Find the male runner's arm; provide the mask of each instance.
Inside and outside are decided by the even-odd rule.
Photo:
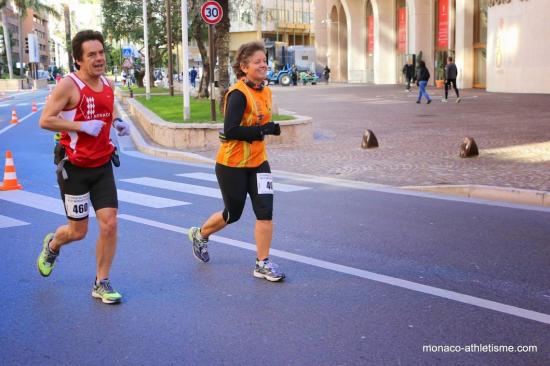
[[[126,136],[130,135],[130,125],[125,121],[120,118],[117,114],[115,108],[113,108],[113,111],[112,116],[113,120],[112,126],[117,130],[117,134],[120,136]],[[107,79],[111,88],[113,90],[113,94],[114,96],[115,88],[113,83],[111,79]]]
[[[80,97],[79,93],[75,86],[73,81],[68,78],[64,78],[54,89],[51,96],[45,106],[39,122],[40,128],[58,132],[77,132],[81,131],[97,138],[105,122],[99,120],[81,121],[70,121],[60,118],[59,115],[64,109],[71,109],[76,107]]]

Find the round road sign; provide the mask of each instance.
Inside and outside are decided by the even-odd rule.
[[[201,15],[203,19],[207,24],[214,25],[220,22],[223,16],[223,12],[222,8],[218,2],[214,1],[206,1],[201,7]]]

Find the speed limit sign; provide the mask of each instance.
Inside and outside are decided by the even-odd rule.
[[[214,25],[220,22],[223,16],[223,12],[222,8],[218,2],[214,1],[206,1],[201,7],[201,15],[203,19],[207,24]]]

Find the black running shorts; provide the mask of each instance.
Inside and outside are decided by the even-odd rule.
[[[215,169],[218,182],[222,195],[225,207],[223,214],[224,220],[229,224],[239,220],[245,205],[247,194],[250,196],[255,215],[258,220],[272,220],[273,204],[273,184],[269,164],[265,160],[261,165],[255,168],[240,168],[230,167],[217,163]]]
[[[89,208],[90,201],[95,211],[104,208],[118,208],[118,203],[117,192],[111,162],[99,167],[93,168],[85,168],[77,167],[66,160],[64,167],[69,178],[65,181],[61,173],[57,173],[57,179],[64,205],[67,217],[71,220],[82,220],[88,218],[90,206]]]

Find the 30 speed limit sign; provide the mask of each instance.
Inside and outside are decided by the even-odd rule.
[[[214,1],[206,1],[201,7],[201,15],[203,19],[207,24],[214,25],[220,22],[223,16],[223,12],[222,8],[218,2]]]

